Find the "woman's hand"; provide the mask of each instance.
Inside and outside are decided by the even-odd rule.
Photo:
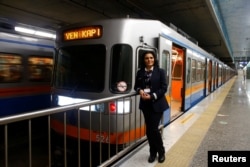
[[[145,100],[150,100],[151,98],[150,94],[146,93],[142,90],[140,90],[139,93],[142,99]]]

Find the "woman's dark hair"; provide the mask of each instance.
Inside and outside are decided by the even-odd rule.
[[[156,53],[152,51],[147,51],[143,52],[143,53],[141,57],[141,62],[140,66],[141,68],[145,68],[145,62],[144,61],[145,55],[151,53],[153,55],[154,59],[154,65],[155,67],[159,67],[158,61],[156,55]]]

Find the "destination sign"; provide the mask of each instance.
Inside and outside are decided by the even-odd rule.
[[[90,26],[86,27],[83,27],[75,29],[67,30],[63,32],[63,37],[64,41],[76,40],[81,39],[91,39],[100,38],[102,35],[102,27],[100,26]]]

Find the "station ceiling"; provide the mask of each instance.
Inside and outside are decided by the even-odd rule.
[[[250,0],[161,0],[0,0],[0,22],[17,23],[21,23],[52,30],[55,30],[62,26],[74,23],[100,19],[124,18],[125,17],[136,18],[155,19],[159,20],[168,25],[170,25],[189,38],[197,42],[199,46],[212,53],[219,59],[232,67],[237,67],[239,61],[250,61],[250,16]]]

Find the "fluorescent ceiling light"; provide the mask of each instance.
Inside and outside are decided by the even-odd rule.
[[[15,27],[15,31],[16,31],[29,34],[38,36],[51,38],[55,39],[56,37],[56,35],[51,33],[40,31],[35,30],[22,27]]]

